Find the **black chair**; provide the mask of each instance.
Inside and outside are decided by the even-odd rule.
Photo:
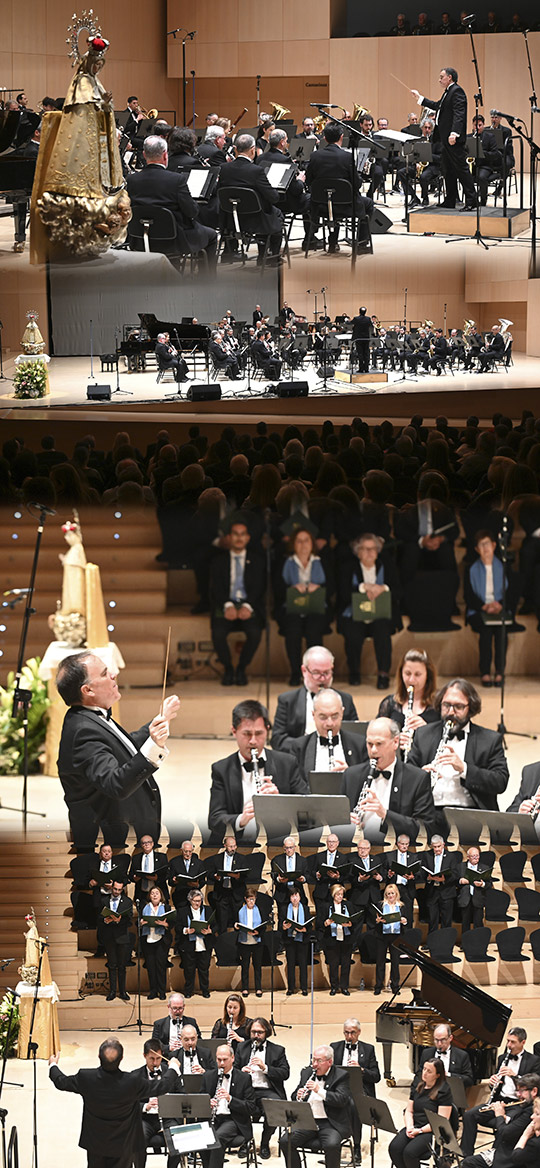
[[[496,922],[513,920],[513,917],[507,913],[510,902],[510,897],[507,892],[490,887],[486,891],[484,917],[486,921]]]
[[[174,371],[174,367],[171,365],[166,365],[161,362],[159,357],[156,355],[156,360],[158,368],[158,373],[156,379],[156,383],[159,384],[163,380],[164,382],[166,373],[171,373],[173,382],[175,380]]]
[[[508,884],[516,883],[528,883],[530,879],[523,876],[523,870],[528,858],[526,851],[512,851],[500,856],[499,863],[504,882]]]
[[[481,927],[479,928],[469,929],[462,933],[461,940],[461,945],[465,960],[471,963],[488,962],[493,962],[496,958],[487,954],[487,948],[491,940],[492,933],[490,927]]]
[[[534,959],[537,961],[540,961],[540,928],[530,933],[529,939]]]
[[[208,268],[208,258],[204,250],[194,252],[185,234],[179,226],[173,214],[168,208],[132,203],[132,218],[128,229],[130,246],[132,250],[165,254],[173,264],[183,272],[187,260],[189,259],[192,274],[196,259]]]
[[[520,921],[534,921],[538,922],[540,919],[540,893],[534,890],[525,888],[516,888],[515,893],[516,900],[518,907],[518,915]]]
[[[526,930],[522,926],[516,927],[500,931],[496,934],[495,939],[501,960],[508,962],[523,961],[528,961],[531,959],[522,953],[522,946],[525,939]]]
[[[266,263],[269,257],[270,233],[263,233],[257,229],[256,222],[263,213],[262,206],[257,192],[246,188],[229,187],[225,189],[218,189],[218,194],[221,216],[225,218],[225,227],[222,231],[221,243],[226,244],[227,239],[235,239],[240,247],[242,261],[244,265],[248,257],[247,252],[254,239],[265,239],[265,245],[262,257],[262,271],[264,271]],[[285,252],[289,268],[290,259],[287,241],[285,241]]]
[[[350,1164],[355,1168],[356,1162],[354,1150],[354,1141],[352,1135],[341,1140],[341,1146],[340,1163],[343,1163],[342,1154],[344,1149],[348,1149],[350,1156]],[[323,1149],[315,1143],[314,1146],[302,1147],[297,1148],[302,1162],[303,1168],[307,1168],[307,1162],[306,1157],[308,1153],[314,1153],[320,1155]]]
[[[457,930],[453,927],[438,929],[428,933],[426,940],[426,945],[433,960],[441,964],[445,964],[458,963],[460,959],[454,955],[453,950],[454,945],[457,939]]]
[[[422,940],[422,933],[421,929],[414,927],[403,929],[400,936],[400,940],[415,950],[419,950]],[[414,957],[404,954],[400,956],[400,964],[416,964]]]
[[[346,228],[352,229],[352,185],[348,180],[338,179],[331,187],[327,181],[315,180],[311,186],[311,215],[316,215],[322,219],[324,243],[326,243],[326,231],[333,231],[344,221]],[[356,216],[356,250],[361,242],[366,253],[374,253],[369,218],[359,209]],[[317,227],[317,221],[312,216],[304,250],[307,259],[312,237]],[[362,227],[362,240],[358,238]]]
[[[537,851],[532,855],[531,860],[531,864],[534,875],[535,881],[540,884],[540,851]]]

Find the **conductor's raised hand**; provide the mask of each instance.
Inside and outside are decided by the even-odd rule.
[[[149,734],[153,742],[160,747],[164,746],[169,736],[169,721],[163,716],[157,715],[150,724],[149,729]]]
[[[169,722],[175,718],[180,708],[180,698],[176,695],[170,695],[163,703],[163,712],[162,714],[163,718]]]

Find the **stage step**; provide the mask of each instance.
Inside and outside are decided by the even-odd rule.
[[[412,234],[438,234],[468,237],[473,237],[477,229],[477,221],[476,212],[467,212],[434,206],[427,208],[416,208],[409,213],[408,231]],[[496,207],[481,207],[480,216],[480,234],[486,238],[513,238],[528,230],[530,223],[530,210],[526,208],[507,208],[506,217],[500,205]]]

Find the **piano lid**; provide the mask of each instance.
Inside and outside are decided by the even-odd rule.
[[[422,999],[434,1007],[451,1022],[470,1032],[479,1041],[491,1046],[499,1046],[503,1039],[505,1030],[513,1009],[487,994],[481,989],[435,961],[426,954],[419,952],[404,942],[400,942],[400,950],[406,951],[411,957],[422,973],[420,992]]]

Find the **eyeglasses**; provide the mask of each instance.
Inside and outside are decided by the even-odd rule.
[[[306,670],[312,677],[316,678],[321,678],[331,676],[333,673],[333,666],[325,670],[312,670],[307,666],[305,666]]]
[[[444,709],[448,710],[452,709],[458,713],[466,711],[468,708],[468,703],[458,702],[453,702],[443,701],[441,704],[441,710]]]

